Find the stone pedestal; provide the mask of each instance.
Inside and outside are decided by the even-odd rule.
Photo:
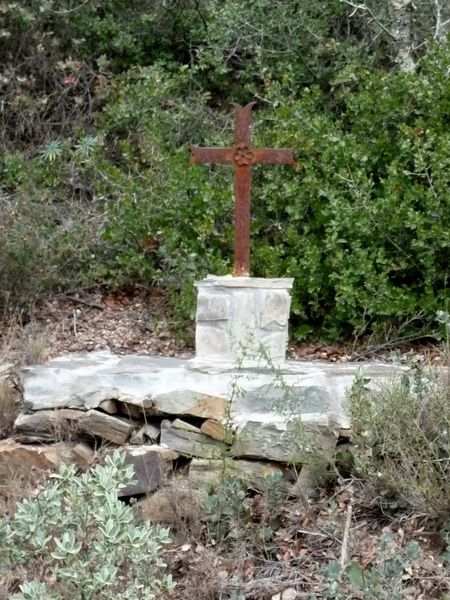
[[[195,284],[198,292],[196,322],[196,361],[208,363],[214,362],[253,365],[259,362],[266,364],[262,355],[262,347],[274,363],[279,364],[285,361],[286,350],[288,339],[288,324],[290,308],[290,292],[294,279],[275,279],[223,276],[210,276]]]

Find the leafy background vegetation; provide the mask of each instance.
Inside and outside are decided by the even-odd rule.
[[[0,211],[0,307],[28,306],[44,294],[95,285],[123,287],[135,282],[167,287],[176,313],[183,318],[191,318],[194,304],[192,281],[209,273],[225,274],[231,271],[233,231],[232,176],[227,166],[188,167],[188,144],[228,145],[232,141],[233,117],[230,102],[259,101],[254,111],[254,143],[294,147],[298,168],[256,167],[254,175],[252,238],[252,275],[295,278],[292,333],[298,340],[314,334],[331,339],[374,333],[390,337],[433,333],[435,311],[447,307],[448,289],[450,190],[450,108],[448,18],[446,4],[420,0],[400,14],[399,4],[386,0],[356,6],[347,1],[176,0],[172,2],[109,0],[27,0],[0,4],[1,168]]]

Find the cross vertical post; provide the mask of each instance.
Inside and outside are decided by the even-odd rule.
[[[235,125],[235,147],[241,151],[235,154],[234,202],[235,206],[235,228],[234,251],[234,268],[233,272],[235,276],[248,276],[250,269],[250,201],[252,173],[251,168],[250,134],[251,112],[254,102],[243,107],[235,105],[236,120]]]
[[[286,164],[295,165],[292,149],[251,148],[251,110],[255,103],[252,102],[243,107],[238,104],[234,104],[236,118],[235,125],[235,143],[233,148],[206,148],[191,146],[191,164],[198,163],[210,163],[233,164],[235,172],[234,181],[235,212],[234,223],[234,264],[233,275],[237,277],[249,276],[250,272],[250,211],[251,181],[252,177],[251,168],[252,164]]]

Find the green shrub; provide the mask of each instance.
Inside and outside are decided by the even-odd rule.
[[[401,505],[425,512],[442,520],[448,519],[450,502],[450,390],[447,375],[426,369],[419,363],[410,373],[375,389],[369,389],[365,380],[356,381],[351,394],[351,415],[355,461],[356,468],[384,501],[385,509],[394,510]]]
[[[229,537],[243,536],[250,519],[250,504],[247,494],[247,487],[244,482],[237,478],[231,477],[224,477],[219,483],[209,489],[208,494],[203,502],[208,515],[208,522],[207,527],[208,537],[214,540],[214,543],[222,543]]]
[[[253,479],[247,474],[234,472],[231,463],[227,466],[225,462],[223,475],[218,481],[206,486],[203,502],[205,510],[206,534],[208,541],[218,548],[234,547],[238,541],[247,546],[249,552],[252,547],[254,552],[262,551],[268,553],[274,548],[274,534],[282,525],[282,515],[284,502],[287,497],[287,486],[282,474],[278,472],[273,473]],[[229,471],[226,466],[232,467]]]
[[[1,570],[13,569],[21,581],[20,592],[10,597],[15,600],[81,600],[108,599],[146,600],[161,598],[161,593],[172,588],[171,576],[163,575],[162,547],[169,542],[168,530],[146,524],[135,525],[133,509],[116,499],[118,486],[129,484],[133,478],[132,467],[125,465],[123,456],[117,452],[106,459],[106,463],[78,476],[73,466],[63,465],[37,497],[23,500],[17,505],[13,517],[0,520],[0,538],[2,550],[0,564]]]
[[[395,335],[417,335],[418,326],[432,332],[435,311],[448,301],[450,207],[448,166],[450,143],[446,122],[450,99],[445,66],[450,47],[432,49],[423,61],[421,72],[410,75],[363,71],[355,73],[354,83],[338,85],[333,95],[339,106],[339,116],[326,109],[326,100],[319,89],[306,90],[298,101],[284,97],[275,111],[265,110],[262,145],[294,146],[299,164],[299,171],[263,169],[258,187],[262,192],[256,210],[254,269],[257,274],[269,275],[274,272],[295,277],[293,301],[294,326],[300,326],[298,333],[321,327],[333,336],[372,333]],[[258,231],[270,240],[269,248],[259,240]],[[272,98],[279,97],[280,88],[275,86]],[[276,129],[269,126],[277,121]]]
[[[101,216],[90,209],[84,211],[83,202],[75,202],[70,206],[38,201],[28,197],[24,193],[13,198],[0,199],[0,208],[2,215],[0,228],[0,310],[6,308],[28,308],[44,295],[98,282],[96,263],[102,251],[99,247],[99,235],[101,228]]]

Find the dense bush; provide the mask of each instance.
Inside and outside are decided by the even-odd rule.
[[[252,248],[253,274],[265,276],[294,276],[296,281],[294,293],[295,334],[303,336],[321,328],[333,336],[400,326],[407,321],[425,323],[445,302],[449,252],[449,225],[448,162],[450,139],[446,130],[446,112],[449,101],[444,58],[431,57],[420,75],[363,75],[352,95],[344,87],[335,93],[341,104],[340,119],[324,110],[325,99],[319,90],[305,91],[299,100],[289,98],[255,116],[255,139],[258,144],[293,146],[300,166],[296,172],[283,167],[256,167],[253,201]],[[175,283],[203,276],[207,272],[229,272],[232,249],[231,174],[229,167],[186,167],[188,156],[182,145],[189,140],[221,145],[230,142],[232,120],[227,121],[227,135],[221,134],[222,122],[215,124],[206,111],[202,127],[189,128],[201,115],[198,105],[193,109],[177,98],[176,84],[158,70],[152,70],[127,86],[103,117],[119,136],[125,117],[128,129],[140,134],[143,160],[150,163],[139,167],[139,176],[129,176],[130,168],[120,168],[122,191],[131,190],[134,197],[110,204],[108,236],[124,250],[120,255],[121,269],[131,267],[130,276],[159,276],[164,283]],[[165,110],[160,94],[170,94],[177,109]],[[142,243],[149,238],[156,241],[150,247],[152,261],[142,253]],[[146,113],[141,109],[149,95],[155,99]],[[145,140],[159,140],[157,149],[147,148]],[[268,98],[278,97],[278,90],[267,89]],[[436,85],[429,89],[430,69]],[[162,81],[157,89],[155,77]]]
[[[163,545],[169,542],[168,531],[158,526],[154,527],[147,524],[136,525],[133,510],[117,499],[117,488],[133,481],[133,468],[124,464],[124,457],[117,453],[106,459],[106,466],[99,466],[78,477],[73,466],[63,466],[37,497],[23,500],[18,504],[12,517],[0,519],[0,538],[2,550],[0,558],[0,572],[14,571],[22,592],[9,597],[16,600],[96,600],[116,598],[125,600],[156,599],[172,587],[171,577],[162,574],[163,562],[161,555]]]
[[[356,90],[343,86],[335,93],[341,104],[339,119],[319,112],[316,107],[321,104],[316,92],[305,93],[298,103],[279,112],[277,134],[282,143],[296,147],[300,170],[295,176],[285,173],[277,180],[273,173],[266,173],[263,179],[275,182],[261,186],[265,194],[265,206],[273,209],[261,219],[261,227],[277,218],[278,231],[273,227],[275,253],[281,269],[296,278],[295,310],[310,324],[321,324],[333,334],[370,331],[381,326],[394,326],[415,319],[423,325],[448,298],[449,228],[450,202],[448,168],[449,142],[446,113],[450,100],[446,77],[446,59],[437,52],[424,60],[421,74],[362,74]],[[267,263],[267,248],[261,246],[262,258]]]
[[[9,200],[4,200],[2,204],[2,220],[0,224],[0,259],[2,266],[0,273],[0,305],[10,308],[21,307],[30,308],[36,299],[50,292],[68,290],[85,282],[91,282],[95,269],[95,258],[99,243],[99,218],[83,214],[83,206],[77,203],[64,208],[23,198]]]

